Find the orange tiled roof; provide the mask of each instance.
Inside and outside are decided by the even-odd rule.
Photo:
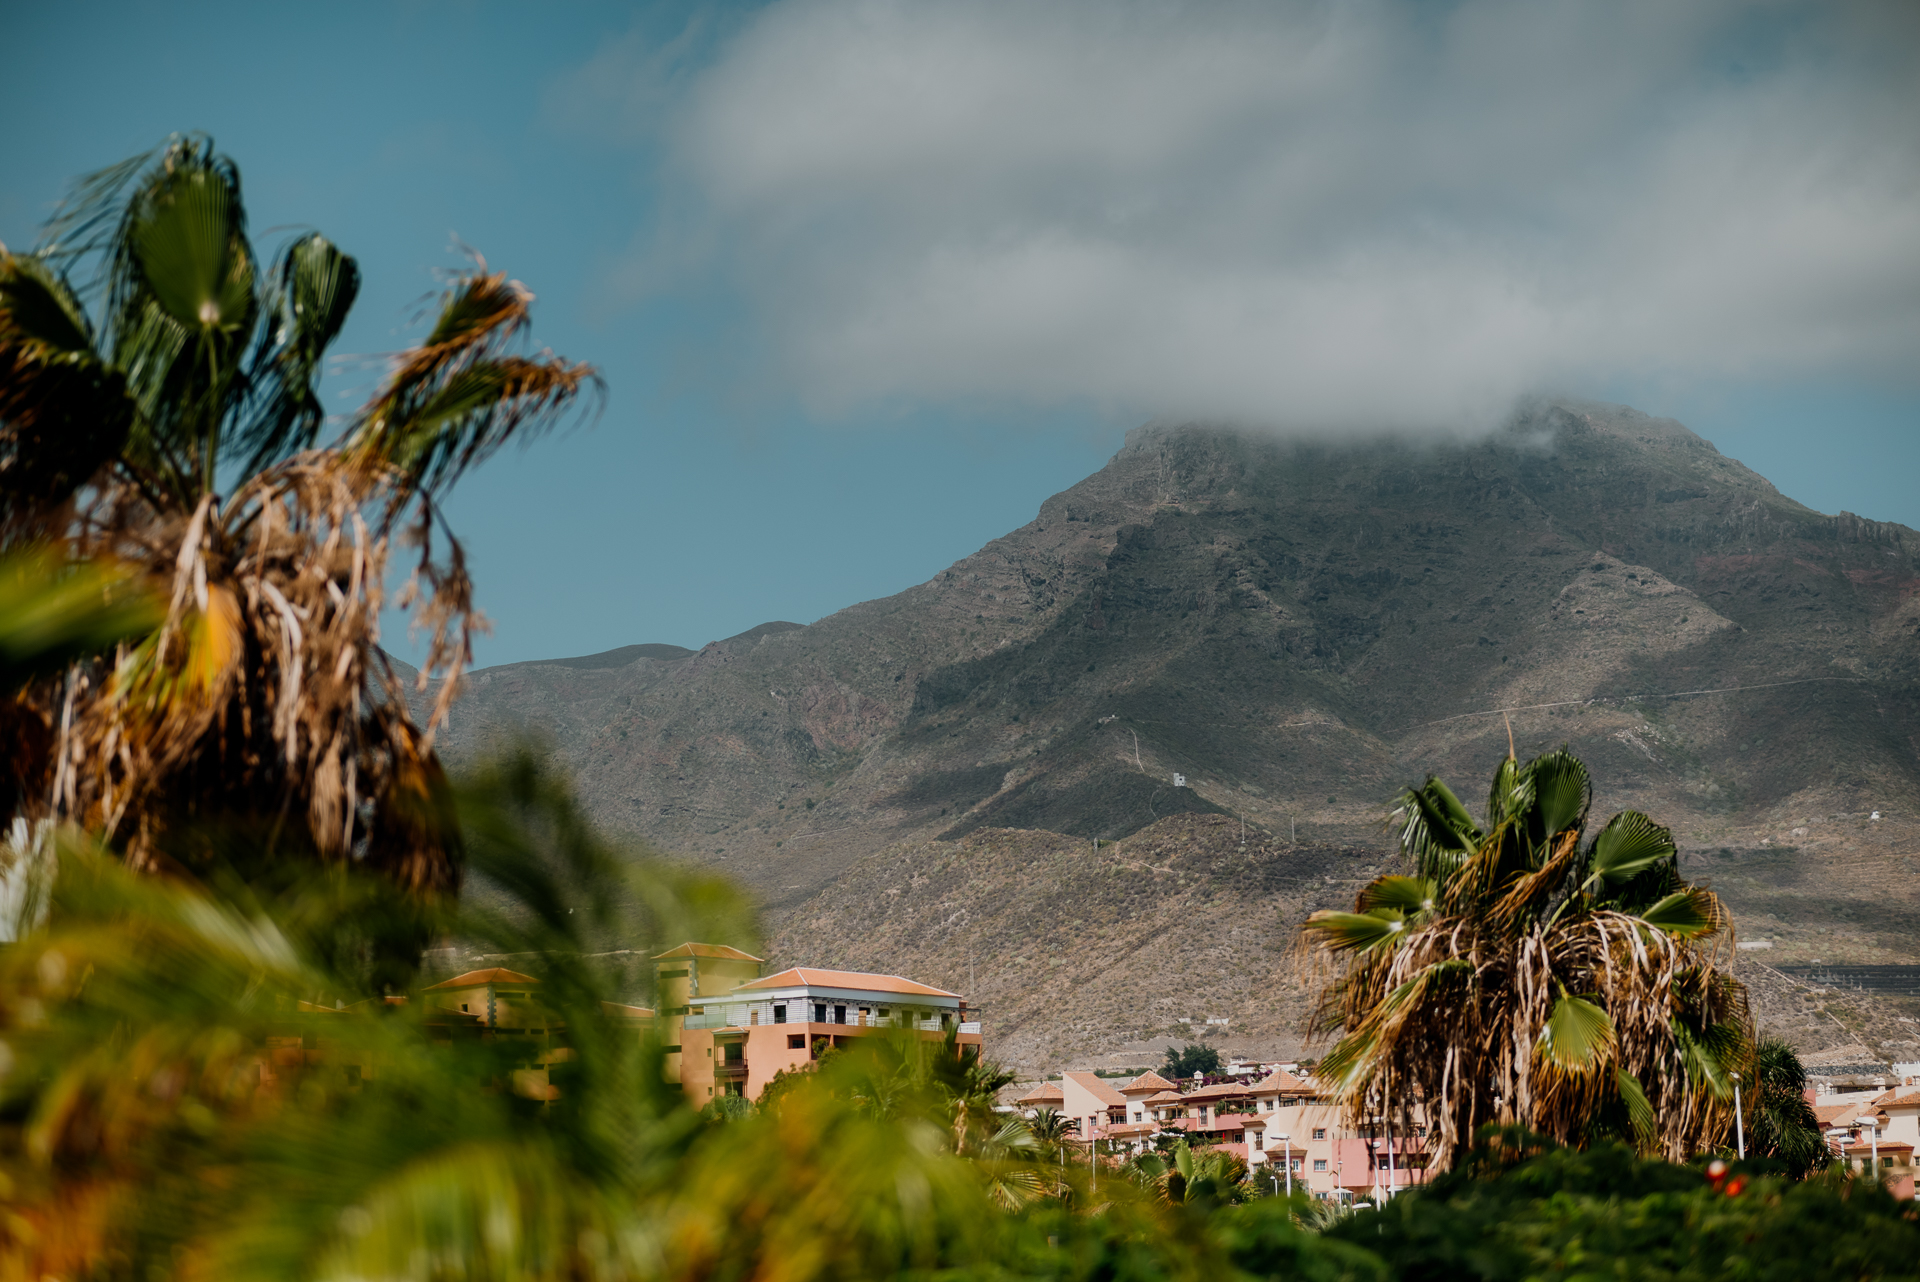
[[[1813,1111],[1817,1121],[1824,1127],[1850,1122],[1871,1106],[1858,1103],[1842,1103],[1815,1107]]]
[[[1207,1101],[1230,1098],[1239,1098],[1249,1096],[1252,1092],[1251,1088],[1237,1083],[1224,1083],[1202,1087],[1187,1093],[1185,1098],[1196,1101]]]
[[[1873,1106],[1879,1108],[1920,1106],[1920,1090],[1912,1090],[1905,1094],[1900,1094],[1898,1088],[1872,1101]]]
[[[1122,1094],[1129,1094],[1139,1091],[1163,1091],[1176,1089],[1175,1084],[1156,1073],[1150,1070],[1119,1088]]]
[[[1155,1123],[1128,1123],[1112,1125],[1101,1129],[1102,1136],[1108,1138],[1126,1138],[1157,1133],[1160,1127]]]
[[[503,968],[495,967],[468,972],[445,981],[429,986],[425,991],[467,988],[493,984],[536,984],[540,982],[537,978]]]
[[[760,962],[765,960],[729,946],[688,942],[655,956],[651,960],[662,960],[681,957],[693,957]]]
[[[818,987],[877,992],[911,996],[932,996],[958,998],[958,995],[897,976],[810,968],[793,968],[737,987],[734,992],[795,987]]]
[[[601,1003],[604,1013],[619,1018],[652,1019],[656,1012],[650,1008],[605,1001]]]
[[[1164,1104],[1185,1104],[1187,1097],[1174,1090],[1166,1090],[1147,1098],[1144,1103],[1151,1105]]]
[[[1062,1075],[1063,1079],[1070,1080],[1091,1094],[1104,1105],[1112,1107],[1125,1107],[1129,1102],[1113,1088],[1095,1074],[1090,1072],[1067,1072]]]
[[[1253,1085],[1253,1092],[1263,1094],[1273,1093],[1286,1094],[1314,1094],[1313,1088],[1291,1074],[1281,1070],[1277,1070]]]
[[[1015,1101],[1017,1105],[1036,1105],[1063,1102],[1063,1095],[1059,1084],[1051,1081],[1041,1083],[1028,1093]]]

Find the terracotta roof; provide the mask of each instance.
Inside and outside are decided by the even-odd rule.
[[[603,1013],[619,1018],[652,1019],[655,1014],[654,1009],[606,1001],[601,1002]]]
[[[1263,1094],[1276,1093],[1283,1094],[1314,1094],[1314,1089],[1293,1075],[1282,1070],[1277,1070],[1252,1086],[1253,1093]]]
[[[765,960],[729,946],[688,942],[655,956],[651,960],[662,960],[680,957],[700,957],[716,959],[749,961],[757,963]]]
[[[1858,1103],[1843,1103],[1814,1107],[1813,1111],[1817,1121],[1823,1126],[1830,1126],[1850,1122],[1868,1107]]]
[[[1160,1128],[1156,1123],[1128,1123],[1112,1125],[1101,1129],[1100,1134],[1107,1138],[1126,1138],[1157,1133]]]
[[[1237,1083],[1224,1083],[1215,1085],[1202,1087],[1187,1093],[1185,1098],[1197,1101],[1208,1101],[1227,1098],[1240,1098],[1248,1096],[1252,1093],[1250,1088]]]
[[[1879,1108],[1899,1107],[1903,1108],[1920,1106],[1920,1091],[1911,1091],[1901,1095],[1897,1089],[1887,1093],[1872,1101],[1873,1106]]]
[[[1162,1104],[1184,1104],[1187,1097],[1174,1090],[1167,1090],[1147,1098],[1144,1103],[1151,1105]]]
[[[810,968],[793,968],[737,987],[733,992],[799,987],[833,988],[914,996],[932,996],[958,998],[957,994],[938,989],[897,976]]]
[[[1028,1093],[1014,1102],[1019,1105],[1037,1105],[1063,1102],[1063,1095],[1059,1084],[1051,1081],[1041,1083]]]
[[[1068,1072],[1063,1074],[1063,1079],[1070,1080],[1091,1094],[1103,1104],[1112,1107],[1125,1107],[1129,1102],[1095,1073],[1088,1072]]]
[[[540,982],[537,978],[503,968],[496,967],[472,971],[430,986],[425,991],[466,988],[492,984],[536,984]]]
[[[1175,1084],[1150,1070],[1118,1089],[1124,1094],[1130,1094],[1139,1091],[1163,1091],[1175,1089]]]
[[[1847,1155],[1862,1155],[1871,1156],[1876,1150],[1882,1155],[1904,1152],[1912,1153],[1914,1145],[1903,1142],[1882,1140],[1876,1145],[1866,1142],[1847,1145],[1844,1151]]]

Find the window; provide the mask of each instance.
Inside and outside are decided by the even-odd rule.
[[[789,1049],[804,1049],[806,1046],[806,1038],[804,1034],[790,1034],[787,1038],[787,1045]]]
[[[1323,1173],[1327,1171],[1328,1167],[1327,1159],[1313,1159],[1313,1171]]]
[[[833,1006],[833,1023],[844,1025],[846,1022],[846,1013],[847,1007],[843,1004]]]
[[[1312,1139],[1318,1141],[1324,1141],[1327,1137],[1327,1133],[1325,1128],[1314,1128],[1312,1131]],[[1316,1169],[1324,1169],[1323,1165]]]
[[[827,1007],[825,1003],[817,1002],[813,1004],[813,1022],[818,1023],[823,1023],[827,1022]]]
[[[468,1004],[463,1003],[460,1007],[460,1010],[464,1013],[470,1013]]]
[[[776,1024],[783,1024],[787,1022],[787,1007],[783,1004],[776,1004],[773,1008],[773,1022]]]

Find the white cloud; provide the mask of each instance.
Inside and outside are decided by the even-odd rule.
[[[661,72],[657,49],[612,48],[581,76],[610,106],[647,101],[690,235],[651,240],[645,280],[692,255],[738,290],[759,330],[747,345],[820,410],[950,400],[1102,402],[1132,413],[1223,417],[1310,429],[1478,423],[1528,389],[1593,387],[1612,377],[1806,373],[1907,377],[1920,333],[1920,11],[1907,4],[1465,0],[1459,3],[1181,4],[787,0],[726,31],[696,68]]]

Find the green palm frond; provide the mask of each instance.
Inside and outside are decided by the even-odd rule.
[[[282,250],[268,284],[264,307],[266,315],[252,362],[254,402],[235,434],[233,447],[244,453],[243,469],[251,474],[292,452],[313,446],[325,415],[317,390],[324,354],[343,327],[361,286],[357,262],[317,233],[296,238]]]
[[[1580,997],[1569,995],[1562,989],[1541,1031],[1538,1041],[1539,1052],[1550,1062],[1566,1072],[1589,1072],[1613,1051],[1615,1036],[1614,1024],[1604,1009]]]
[[[1379,908],[1365,913],[1352,913],[1321,909],[1311,914],[1302,929],[1320,936],[1325,946],[1335,952],[1366,951],[1391,946],[1404,936],[1407,926],[1406,915],[1396,908]]]
[[[1357,903],[1362,912],[1377,908],[1389,908],[1397,910],[1410,919],[1435,910],[1438,889],[1432,881],[1425,878],[1392,875],[1376,879],[1363,890]]]
[[[1717,900],[1707,891],[1690,888],[1673,893],[1640,912],[1639,918],[1650,926],[1680,938],[1691,938],[1715,932],[1720,926],[1722,913]]]
[[[134,567],[112,562],[67,563],[49,548],[28,546],[0,557],[0,695],[9,694],[31,679],[59,671],[80,656],[105,650],[158,625],[162,609]]]
[[[1481,835],[1465,808],[1455,795],[1438,779],[1431,777],[1419,788],[1405,790],[1397,800],[1400,845],[1413,859],[1421,875],[1436,879],[1450,877],[1479,843]]]
[[[1591,779],[1584,764],[1562,748],[1527,763],[1526,773],[1532,784],[1534,796],[1527,814],[1529,834],[1537,849],[1544,850],[1562,833],[1584,825],[1591,802]]]
[[[122,449],[132,424],[133,409],[120,374],[105,364],[93,346],[92,328],[75,292],[53,264],[33,256],[0,254],[0,535],[37,526],[58,527],[58,511]]]
[[[1650,1151],[1658,1146],[1658,1123],[1654,1111],[1636,1075],[1617,1067],[1614,1073],[1615,1089],[1626,1110],[1636,1147],[1642,1151]]]
[[[512,351],[530,322],[531,292],[480,265],[443,295],[439,317],[425,344],[404,356],[381,394],[364,410],[349,434],[347,449],[357,459],[398,469],[414,488],[431,493],[448,486],[515,436],[525,438],[557,425],[582,394],[601,389],[592,368],[544,355],[528,359]]]
[[[1592,842],[1588,857],[1588,874],[1581,888],[1588,891],[1618,888],[1664,861],[1674,860],[1677,851],[1669,830],[1638,811],[1624,811],[1614,816]]]

